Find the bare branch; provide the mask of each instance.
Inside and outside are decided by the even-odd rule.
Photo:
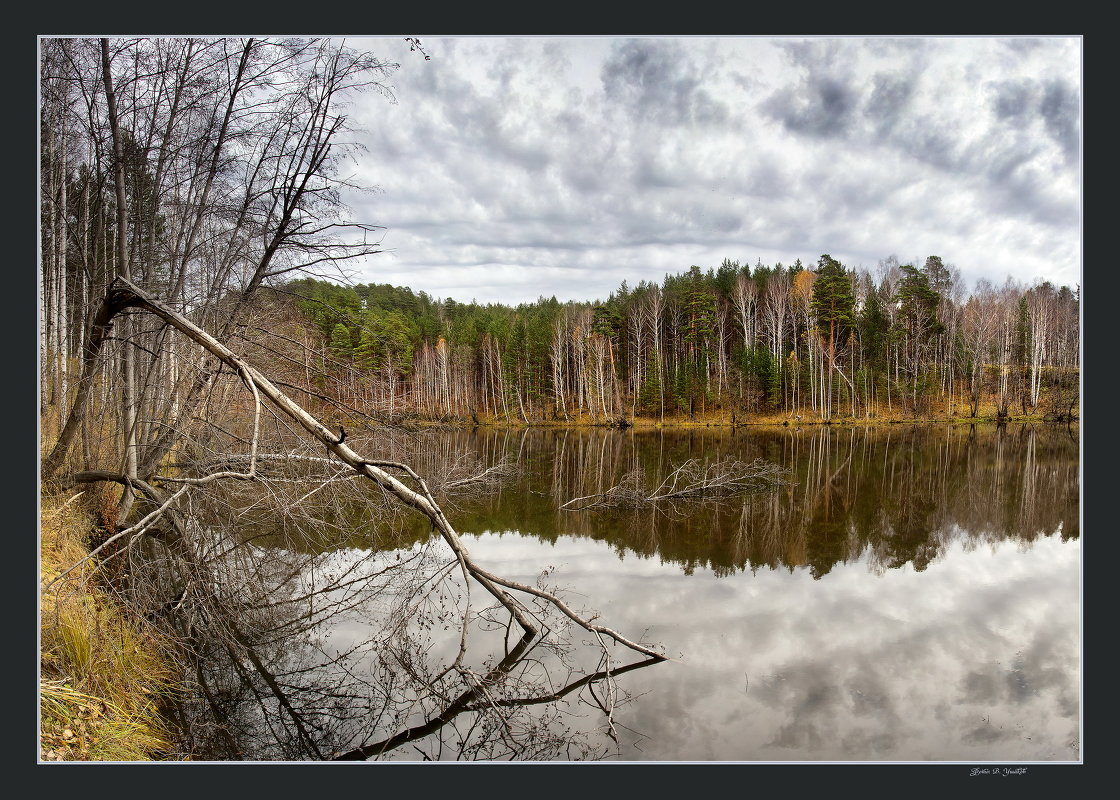
[[[629,473],[617,484],[605,492],[573,498],[559,506],[563,510],[598,510],[612,508],[639,508],[650,507],[662,502],[691,499],[710,499],[768,490],[787,483],[788,471],[776,464],[762,459],[746,462],[726,458],[710,463],[691,458],[672,470],[656,487],[651,488],[644,482],[644,474],[640,469]]]

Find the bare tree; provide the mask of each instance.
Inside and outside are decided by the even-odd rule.
[[[744,347],[753,349],[755,338],[755,316],[758,297],[758,286],[751,278],[744,274],[738,274],[732,293],[732,300],[737,314]]]
[[[563,416],[565,420],[569,419],[568,405],[571,355],[570,351],[572,347],[571,324],[570,317],[566,310],[558,315],[555,321],[551,332],[550,353],[554,391],[554,413]]]
[[[994,362],[997,366],[997,379],[996,406],[997,416],[1001,418],[1007,417],[1017,388],[1014,373],[1016,369],[1015,356],[1017,329],[1021,291],[1020,287],[1009,275],[1007,280],[997,295],[993,311],[996,319],[995,356]]]
[[[468,635],[478,619],[494,620],[499,609],[522,631],[520,648],[556,649],[556,632],[568,624],[589,632],[600,642],[600,674],[572,679],[573,687],[605,686],[610,699],[601,705],[610,731],[612,711],[620,697],[613,680],[624,668],[615,661],[609,641],[646,656],[648,664],[665,659],[654,647],[628,638],[575,609],[547,587],[508,580],[487,570],[472,558],[435,495],[478,490],[503,478],[508,466],[466,470],[430,484],[402,461],[359,455],[362,444],[393,454],[385,437],[352,436],[329,429],[253,367],[198,326],[131,283],[118,278],[104,304],[109,320],[130,308],[152,314],[215,358],[211,395],[228,394],[217,405],[227,411],[185,437],[180,459],[145,479],[101,470],[70,475],[69,485],[113,481],[137,491],[144,516],[118,531],[43,588],[48,591],[96,563],[103,570],[111,559],[126,559],[134,596],[142,593],[146,609],[173,613],[185,646],[223,655],[230,668],[263,694],[282,757],[327,758],[357,741],[365,758],[417,733],[397,732],[373,749],[352,725],[335,738],[322,737],[323,721],[358,692],[378,692],[377,708],[393,717],[375,730],[410,728],[402,712],[424,689],[435,709],[430,723],[439,727],[466,710],[499,719],[512,707],[557,699],[557,692],[515,674],[498,690],[520,653],[509,654],[496,671],[477,673],[466,661]],[[283,634],[313,634],[316,620],[375,602],[393,605],[369,644],[385,671],[370,681],[346,681],[331,689],[299,687],[290,680],[295,667],[275,646]],[[348,542],[355,535],[344,519],[332,525],[323,504],[332,496],[338,509],[358,503],[381,515],[408,508],[423,514],[448,550],[423,563],[381,564],[383,543],[344,563],[332,563],[331,549],[298,555],[328,531]],[[445,663],[429,658],[414,629],[439,618],[459,631],[458,653]],[[527,757],[544,752],[503,737],[484,736],[461,743],[478,758],[495,751]],[[470,599],[470,584],[480,585],[497,604],[478,611]],[[389,506],[353,495],[355,483],[371,482]],[[208,702],[221,707],[210,678],[198,672],[199,689]],[[456,589],[438,589],[456,570],[463,576]],[[264,522],[254,522],[264,509],[272,509]],[[270,542],[267,557],[254,545]],[[328,577],[308,587],[315,574]],[[299,434],[317,446],[300,445]],[[238,746],[229,757],[246,756]]]
[[[1028,365],[1029,383],[1029,401],[1032,409],[1038,408],[1042,382],[1043,367],[1047,360],[1052,348],[1052,339],[1055,323],[1056,292],[1050,282],[1043,282],[1031,287],[1025,294],[1029,333],[1029,361]]]
[[[816,330],[816,319],[813,313],[812,298],[813,287],[817,274],[811,270],[803,270],[796,275],[791,288],[792,317],[794,322],[794,341],[797,341],[797,328],[799,324],[805,333],[806,349],[808,356],[808,371],[810,379],[810,407],[816,408],[818,385],[814,367],[824,365],[824,339]],[[799,375],[794,374],[794,394],[793,407],[798,408],[801,404]],[[821,416],[826,416],[823,394],[823,379],[819,384],[822,392],[820,410]]]
[[[784,270],[778,269],[767,279],[763,309],[764,328],[769,338],[770,352],[778,374],[784,373],[785,355],[785,329],[789,312],[791,286],[788,275]]]
[[[664,346],[662,340],[662,318],[665,308],[665,301],[662,291],[657,285],[653,284],[648,287],[641,300],[638,313],[644,320],[651,334],[651,344],[650,359],[653,363],[648,367],[656,373],[656,384],[658,388],[659,418],[664,418],[665,405],[664,370]]]
[[[969,394],[970,416],[975,417],[979,414],[980,401],[984,390],[986,366],[991,356],[991,349],[997,326],[995,293],[990,283],[982,279],[977,285],[975,291],[963,308],[961,324],[961,340],[969,370]]]
[[[74,40],[58,76],[77,85],[86,103],[87,134],[94,156],[87,169],[107,176],[103,185],[114,187],[113,248],[100,254],[108,263],[96,272],[101,287],[90,287],[95,297],[117,273],[159,292],[165,302],[190,314],[225,338],[238,329],[240,312],[266,282],[298,270],[335,270],[351,258],[379,251],[364,239],[371,227],[344,221],[338,193],[340,160],[353,148],[341,138],[347,129],[343,105],[348,93],[370,87],[387,93],[383,80],[396,66],[324,40],[249,40]],[[113,332],[98,329],[102,321],[73,320],[87,327],[78,389],[56,445],[43,461],[42,475],[49,478],[59,473],[89,411],[95,386],[111,379],[100,358],[107,342],[121,354],[110,362],[125,365],[124,375],[106,395],[120,397],[122,446],[119,465],[143,477],[173,449],[180,426],[206,401],[211,374],[198,363],[163,357],[165,327],[159,324],[132,330],[131,317],[122,317]]]

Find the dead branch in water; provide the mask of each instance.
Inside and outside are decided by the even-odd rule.
[[[718,498],[767,490],[787,483],[788,471],[776,464],[762,459],[746,462],[729,457],[712,462],[690,459],[675,468],[655,487],[647,483],[644,472],[639,469],[626,474],[618,484],[604,492],[571,499],[561,505],[559,509],[572,511],[623,508],[645,508],[672,501]]]

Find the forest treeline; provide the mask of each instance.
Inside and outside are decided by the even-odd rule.
[[[874,276],[866,269],[849,269],[825,253],[815,266],[744,264],[726,258],[717,268],[693,266],[658,283],[643,281],[631,289],[625,281],[603,302],[564,302],[554,297],[518,305],[463,303],[385,284],[342,285],[306,277],[283,287],[313,328],[320,356],[306,376],[341,403],[431,418],[488,418],[511,422],[688,418],[746,420],[749,414],[834,418],[1045,415],[1068,419],[1078,403],[1079,292],[1042,281],[1026,288],[1010,279],[999,288],[982,279],[966,297],[957,271],[933,255],[919,265],[884,258]]]

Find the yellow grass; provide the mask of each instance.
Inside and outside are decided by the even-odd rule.
[[[176,674],[168,646],[154,630],[133,616],[98,585],[88,569],[76,571],[41,594],[40,758],[45,761],[118,761],[155,760],[170,757],[173,745],[159,705],[174,694]],[[81,498],[44,498],[42,506],[40,577],[43,585],[88,553],[83,542],[93,523],[91,515],[82,509]]]

